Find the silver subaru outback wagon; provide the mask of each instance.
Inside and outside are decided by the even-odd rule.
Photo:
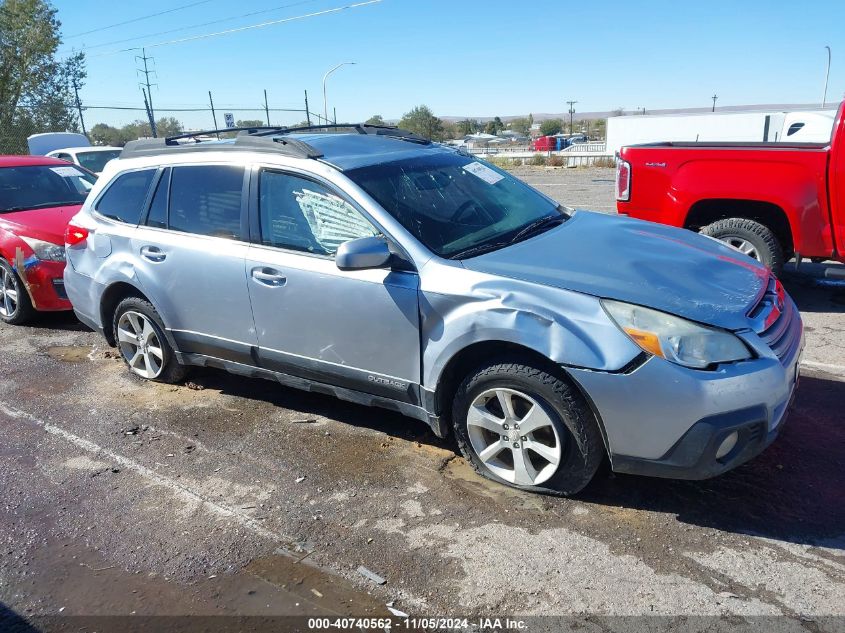
[[[764,266],[718,241],[671,227],[566,208],[491,165],[397,129],[352,125],[346,133],[270,129],[244,131],[232,141],[187,143],[185,138],[130,142],[119,160],[110,163],[67,232],[65,285],[78,317],[119,349],[130,370],[145,379],[172,383],[183,378],[187,366],[211,366],[394,411],[427,422],[439,437],[453,432],[459,449],[482,476],[523,489],[561,494],[575,494],[591,480],[605,454],[616,472],[694,479],[715,476],[752,458],[772,442],[782,428],[796,386],[804,333],[799,312],[781,285]]]

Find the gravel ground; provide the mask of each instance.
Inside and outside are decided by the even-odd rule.
[[[581,628],[598,631],[630,630],[630,621],[600,619],[604,616],[667,616],[680,627],[691,614],[732,626],[773,615],[780,630],[842,630],[845,613],[845,430],[841,411],[845,393],[845,285],[788,272],[785,282],[801,308],[807,327],[807,349],[795,408],[779,440],[759,458],[713,481],[685,482],[612,475],[605,467],[578,499],[556,499],[513,491],[478,478],[449,442],[436,439],[423,424],[403,417],[212,370],[196,371],[185,385],[166,386],[135,379],[100,338],[67,315],[45,315],[32,327],[0,326],[0,490],[0,630],[64,630],[71,616],[176,614],[205,615],[388,615],[386,603],[415,616],[572,616]],[[517,173],[571,205],[598,208],[612,206],[611,170],[525,170]],[[387,579],[376,586],[356,572],[361,565]],[[29,628],[19,619],[62,615]],[[560,628],[544,620],[532,620],[535,630]],[[150,630],[169,630],[175,623],[159,620]],[[84,630],[107,630],[102,620]]]

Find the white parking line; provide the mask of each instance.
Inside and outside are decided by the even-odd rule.
[[[133,472],[152,483],[166,488],[185,501],[192,504],[202,504],[215,514],[233,521],[257,535],[279,544],[290,545],[296,541],[290,536],[270,530],[248,515],[236,508],[214,501],[170,478],[162,475],[126,457],[113,452],[93,442],[40,419],[29,413],[0,401],[0,411],[11,418],[42,428],[47,432],[64,440],[92,454],[107,458],[125,469]]]

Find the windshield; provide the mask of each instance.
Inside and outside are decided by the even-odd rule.
[[[52,166],[24,166],[0,168],[0,213],[14,211],[69,205],[81,205],[95,182],[95,178],[73,166]]]
[[[79,152],[77,154],[77,160],[81,166],[93,172],[98,173],[102,172],[107,162],[116,158],[120,155],[122,150],[117,149],[115,150]]]
[[[427,247],[441,257],[460,258],[499,248],[528,235],[526,230],[544,223],[549,226],[567,217],[556,204],[509,174],[488,164],[457,153],[438,153],[431,156],[415,158],[350,170],[347,175],[361,187]]]

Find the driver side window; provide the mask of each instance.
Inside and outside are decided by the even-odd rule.
[[[316,182],[286,173],[264,170],[259,177],[259,210],[261,243],[270,246],[324,255],[334,255],[341,243],[351,240],[378,235],[378,230],[349,203],[324,186]]]

